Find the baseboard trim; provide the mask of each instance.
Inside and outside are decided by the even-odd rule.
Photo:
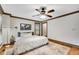
[[[54,39],[49,38],[48,40],[52,42],[53,42],[66,46],[75,48],[79,48],[79,46],[72,44],[64,42],[59,41]]]

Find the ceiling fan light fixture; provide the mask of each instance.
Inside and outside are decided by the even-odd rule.
[[[41,14],[40,19],[46,19],[48,17],[46,15],[42,15]]]

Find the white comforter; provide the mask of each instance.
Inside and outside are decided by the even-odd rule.
[[[48,43],[48,39],[46,37],[42,36],[31,36],[29,37],[22,37],[18,39],[20,40],[17,40],[14,46],[14,54],[19,54],[23,52],[28,51],[31,49],[38,47],[47,43]]]

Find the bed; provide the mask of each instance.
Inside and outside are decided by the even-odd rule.
[[[48,43],[48,39],[46,37],[42,36],[37,36],[33,35],[35,36],[24,37],[16,38],[18,39],[15,43],[13,48],[14,52],[14,54],[17,54],[15,55],[20,54],[21,54],[25,52],[27,52],[31,50],[46,44]]]

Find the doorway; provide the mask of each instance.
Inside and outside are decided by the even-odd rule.
[[[40,23],[35,23],[35,35],[36,35],[40,36]]]
[[[33,34],[40,36],[46,36],[47,38],[47,31],[48,33],[47,28],[47,22],[43,22],[45,23],[35,23],[35,33]]]
[[[47,22],[46,22],[42,24],[42,35],[47,37]]]

